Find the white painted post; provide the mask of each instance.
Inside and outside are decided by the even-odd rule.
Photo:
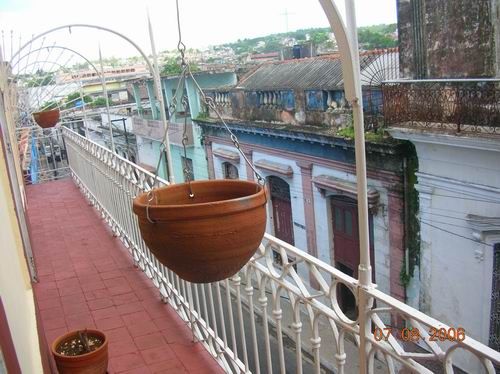
[[[326,14],[338,44],[342,65],[345,94],[352,108],[355,137],[355,151],[359,234],[360,240],[360,263],[358,269],[359,290],[358,295],[358,301],[360,336],[359,358],[360,362],[359,373],[364,374],[368,373],[367,353],[369,349],[369,343],[366,338],[371,332],[371,323],[367,313],[371,306],[372,300],[365,291],[368,288],[372,287],[370,256],[369,231],[366,166],[363,108],[361,83],[360,76],[359,57],[354,0],[345,0],[347,27],[345,25],[333,0],[319,0]]]
[[[89,136],[90,135],[88,129],[87,125],[86,108],[83,93],[83,87],[81,79],[80,81],[80,98],[82,102],[83,120],[84,125],[85,135],[87,139],[90,139]]]
[[[101,82],[103,87],[103,91],[104,97],[106,101],[106,108],[108,123],[110,133],[111,145],[111,152],[116,153],[115,145],[114,141],[112,125],[110,114],[110,111],[108,99],[108,95],[107,88],[105,80],[104,73],[102,58],[101,49],[99,44],[99,58],[101,74]]]
[[[159,71],[158,61],[152,28],[150,18],[148,13],[148,25],[153,58],[153,81],[155,88],[157,100],[159,101],[160,107],[160,114],[163,125],[166,132],[164,140],[164,143],[166,155],[168,178],[170,183],[175,183],[171,153],[168,130],[168,125],[166,117],[166,113]]]

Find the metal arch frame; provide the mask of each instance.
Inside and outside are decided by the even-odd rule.
[[[89,60],[83,55],[73,49],[61,46],[53,45],[55,46],[45,46],[35,49],[20,57],[15,64],[11,65],[13,70],[22,60],[30,55],[35,52],[45,49],[60,49],[67,50],[77,55],[82,58],[98,73],[99,77],[101,76],[96,66]],[[15,75],[19,75],[19,72],[18,74]]]
[[[360,342],[359,350],[360,363],[359,372],[364,374],[369,372],[367,356],[370,349],[370,344],[367,337],[371,334],[371,321],[368,314],[372,304],[372,299],[366,291],[373,288],[371,275],[368,210],[366,165],[364,125],[362,95],[356,21],[354,0],[345,0],[346,18],[347,24],[345,25],[338,9],[333,0],[319,0],[322,7],[327,17],[338,44],[342,68],[346,98],[350,103],[352,107],[355,138],[355,149],[358,213],[360,241],[360,262],[358,270],[359,278],[358,302],[359,314]]]
[[[152,76],[156,94],[156,98],[159,102],[160,106],[160,113],[163,126],[167,130],[168,126],[166,115],[164,99],[162,90],[160,86],[160,79],[159,75],[158,64],[153,65],[142,49],[132,40],[123,34],[111,29],[97,25],[78,23],[80,24],[68,24],[50,29],[35,36],[18,49],[15,54],[11,58],[11,64],[21,51],[36,40],[44,36],[56,31],[67,29],[71,32],[71,28],[87,28],[94,29],[111,33],[123,39],[133,46],[138,51],[145,61]],[[167,169],[170,183],[175,183],[172,160],[168,131],[166,130],[165,143],[165,149],[167,161]],[[151,42],[153,50],[153,54],[156,55],[155,50],[151,26],[149,28]]]
[[[23,59],[29,56],[33,53],[39,51],[43,49],[54,49],[52,48],[66,50],[80,57],[86,61],[93,69],[97,74],[100,79],[102,88],[104,93],[106,91],[105,87],[105,78],[93,63],[82,54],[70,48],[62,46],[52,45],[54,46],[44,46],[34,50],[31,50],[26,54],[21,57],[19,57],[15,64],[11,66],[13,68],[19,64]],[[110,122],[110,116],[109,105],[106,105],[106,109],[108,120]],[[111,122],[109,128],[111,140],[113,140],[113,136]],[[84,120],[84,125],[86,133],[88,135],[88,130],[86,126]],[[112,142],[112,148],[114,148],[114,142]],[[80,90],[82,89],[80,86]],[[80,82],[81,85],[81,79]]]

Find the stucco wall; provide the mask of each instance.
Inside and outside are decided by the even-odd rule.
[[[2,238],[2,246],[0,252],[0,293],[20,367],[23,373],[39,373],[43,372],[37,333],[34,301],[30,278],[23,250],[23,246],[13,200],[7,169],[6,161],[3,157],[5,150],[0,140],[0,223],[0,238]],[[3,104],[0,103],[1,121],[5,123]],[[21,206],[17,209],[23,210]]]
[[[500,221],[500,143],[493,140],[419,134],[412,136],[419,159],[418,185],[420,204],[421,232],[421,257],[420,266],[410,288],[409,303],[435,318],[455,328],[463,327],[467,335],[487,345],[489,339],[493,261],[493,244],[500,242],[498,231],[488,231],[487,225],[480,230],[466,217],[471,214],[496,219],[497,226]],[[477,361],[462,353],[457,362],[460,367],[474,373],[482,372]]]
[[[398,13],[400,48],[400,67],[403,76],[407,78],[452,78],[475,77],[493,77],[498,76],[498,66],[499,50],[497,45],[500,21],[500,13],[495,9],[498,5],[496,0],[398,0]]]

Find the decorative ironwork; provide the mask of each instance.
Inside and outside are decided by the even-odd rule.
[[[494,349],[500,352],[500,244],[496,244],[494,248],[493,264],[492,283],[491,305],[490,320],[490,327],[489,346]]]
[[[493,133],[500,134],[500,80],[414,80],[410,81],[391,81],[383,84],[384,111],[385,124],[392,126],[418,128],[427,128],[439,131],[453,132],[458,133],[462,132],[475,133]]]
[[[453,353],[457,350],[466,350],[478,358],[478,362],[488,374],[495,374],[493,363],[500,364],[500,353],[465,335],[463,341],[431,341],[428,331],[451,328],[374,288],[367,289],[359,285],[358,281],[303,251],[266,233],[257,253],[239,273],[232,278],[211,284],[190,284],[159,263],[142,241],[131,205],[133,197],[152,188],[156,176],[67,128],[62,130],[67,147],[72,176],[82,191],[129,250],[137,266],[141,268],[159,290],[165,302],[169,303],[192,330],[194,337],[202,343],[228,373],[315,372],[351,373],[356,362],[366,360],[369,373],[409,371],[416,373],[433,373],[428,367],[430,363],[442,368],[443,372],[451,374],[458,355]],[[388,323],[394,318],[403,318],[407,325],[420,332],[420,345],[426,349],[408,347],[403,341],[391,335],[379,340],[360,320],[370,320],[376,329],[386,331],[389,327]],[[346,286],[355,296],[357,315],[351,319],[343,311],[337,297],[337,287]],[[367,351],[358,346],[362,335],[370,342]],[[169,184],[164,179],[158,178],[159,185]],[[281,259],[281,264],[276,264],[277,254]]]

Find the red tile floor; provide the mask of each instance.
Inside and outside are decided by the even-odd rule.
[[[90,205],[71,179],[27,186],[28,207],[32,244],[39,278],[39,282],[34,287],[46,339],[49,345],[58,336],[70,330],[82,328],[97,328],[103,330],[109,338],[110,361],[108,369],[109,373],[223,373],[222,369],[200,343],[193,343],[191,331],[170,306],[161,302],[158,291],[141,271],[135,267],[128,252],[121,244],[120,240],[113,237],[107,225]]]

